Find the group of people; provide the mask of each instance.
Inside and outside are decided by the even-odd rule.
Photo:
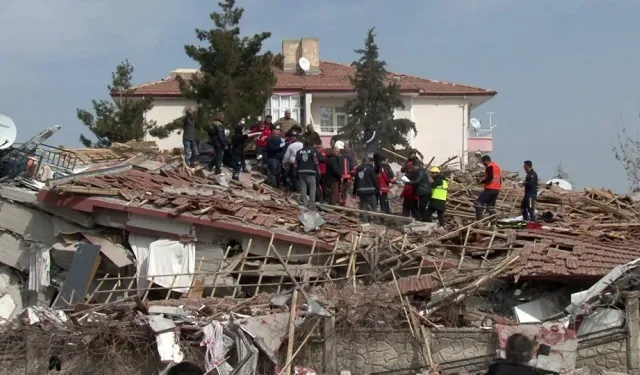
[[[274,123],[270,115],[247,130],[243,119],[235,126],[231,135],[223,126],[224,118],[222,114],[216,114],[208,130],[208,138],[198,150],[196,143],[193,110],[189,109],[184,119],[183,140],[186,160],[193,166],[197,161],[198,155],[206,155],[209,170],[219,175],[222,164],[233,170],[233,179],[239,180],[241,172],[247,172],[245,160],[245,145],[249,139],[255,139],[255,149],[259,167],[268,177],[269,185],[300,193],[300,205],[313,210],[318,201],[333,205],[344,204],[349,196],[356,196],[359,201],[359,209],[364,212],[378,211],[387,214],[391,213],[388,195],[392,184],[402,184],[402,215],[430,223],[435,213],[440,227],[445,227],[445,213],[449,184],[448,176],[437,167],[425,168],[415,151],[411,151],[401,170],[402,176],[398,179],[394,175],[387,158],[381,155],[378,148],[372,145],[377,137],[375,130],[365,131],[363,148],[366,155],[358,164],[355,153],[348,143],[337,140],[327,150],[323,147],[321,138],[312,125],[307,125],[304,131],[287,110],[285,116]],[[482,219],[485,207],[492,216],[502,187],[501,168],[486,154],[481,160],[485,168],[485,173],[481,183],[484,188],[475,203],[476,219]],[[527,221],[535,221],[535,204],[537,196],[538,178],[531,161],[524,161],[526,176],[524,183],[525,196],[521,204],[523,219]],[[362,222],[369,222],[369,216],[363,213]]]

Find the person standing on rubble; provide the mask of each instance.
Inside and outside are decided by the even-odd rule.
[[[251,133],[259,133],[256,140],[255,145],[255,151],[259,166],[265,163],[266,156],[267,140],[272,136],[272,131],[270,127],[264,122],[260,121],[260,122],[252,127]]]
[[[302,206],[311,209],[315,209],[316,193],[316,179],[320,174],[318,157],[311,140],[306,138],[303,143],[303,148],[296,152],[294,168],[294,174],[298,179],[299,192]]]
[[[484,155],[481,159],[482,163],[485,167],[485,172],[484,177],[480,183],[484,185],[484,189],[475,202],[476,217],[477,221],[483,218],[484,207],[487,206],[489,214],[492,215],[496,214],[495,206],[498,196],[501,190],[501,170],[497,163],[493,162],[488,155]]]
[[[288,132],[296,125],[299,129],[299,125],[297,121],[291,117],[291,111],[286,109],[285,113],[284,117],[283,117],[276,121],[274,125],[277,129],[279,127],[281,131],[285,134],[285,137],[289,136]]]
[[[383,213],[390,214],[390,207],[389,203],[388,194],[390,189],[390,185],[395,183],[394,173],[388,163],[388,157],[380,157],[380,169],[378,174],[378,178],[380,186],[380,193],[378,201],[379,201],[380,211]]]
[[[272,187],[279,187],[281,180],[281,172],[282,160],[286,144],[284,138],[282,138],[280,129],[274,129],[272,135],[269,139],[268,138],[266,151],[267,155],[267,164],[269,181]]]
[[[336,141],[327,156],[327,169],[324,182],[324,189],[329,190],[328,195],[329,195],[328,200],[330,205],[337,205],[340,201],[340,184],[342,176],[340,165],[340,151],[344,146],[342,141]]]
[[[376,212],[377,198],[380,193],[380,186],[378,178],[374,170],[373,163],[373,157],[368,157],[363,159],[363,163],[356,168],[354,176],[353,191],[353,196],[357,195],[359,198],[359,209],[363,211]],[[362,213],[360,217],[362,223],[369,223],[369,215]]]
[[[197,156],[198,156],[198,151],[196,139],[196,131],[194,115],[194,108],[188,108],[185,113],[185,116],[183,120],[183,142],[185,162],[186,161],[192,169],[195,165]]]
[[[448,180],[443,175],[439,167],[432,167],[430,170],[430,175],[432,179],[431,187],[432,191],[431,197],[425,216],[425,222],[432,222],[432,215],[437,212],[439,226],[444,228],[445,225],[444,216],[446,201],[448,197]]]
[[[402,209],[402,216],[408,217],[412,217],[417,218],[417,203],[414,197],[413,185],[409,184],[405,184],[402,191],[401,196],[403,198]],[[413,164],[418,160],[416,152],[414,150],[410,150],[408,156],[408,157],[400,171],[406,176],[411,173],[413,169]]]
[[[534,355],[536,345],[534,341],[521,334],[512,334],[507,340],[505,347],[505,359],[498,360],[491,364],[486,375],[539,375],[536,369],[528,365]]]
[[[431,193],[431,188],[428,175],[420,160],[416,160],[412,166],[412,172],[408,175],[403,176],[402,180],[406,183],[412,185],[414,195],[417,199],[417,207],[418,215],[417,219],[421,221],[426,221],[426,209],[430,199]]]
[[[240,173],[242,169],[242,163],[244,155],[244,149],[246,140],[251,136],[243,133],[244,127],[240,124],[236,125],[234,133],[231,138],[231,146],[230,155],[232,160],[233,172],[232,180],[239,180]],[[252,134],[251,137],[256,136],[256,134]]]
[[[532,166],[532,162],[529,160],[524,161],[524,168],[526,175],[524,182],[524,197],[521,203],[521,208],[524,221],[536,222],[536,217],[535,207],[536,203],[538,184],[538,176]]]
[[[294,192],[298,191],[298,184],[297,180],[293,175],[293,173],[297,152],[303,148],[303,144],[301,140],[301,136],[296,133],[294,141],[286,146],[286,150],[283,159],[282,164],[285,171],[285,178],[287,181],[286,185],[289,190]]]
[[[321,144],[313,144],[318,158],[319,164],[319,174],[316,178],[316,202],[324,203],[328,200],[327,191],[324,182],[327,171],[328,156]]]
[[[208,143],[212,146],[214,155],[208,166],[208,170],[214,169],[214,174],[221,174],[221,168],[223,157],[223,152],[227,146],[225,140],[224,127],[223,123],[224,119],[224,113],[216,113],[212,123],[208,131],[209,141]]]
[[[342,178],[341,185],[342,189],[341,196],[341,202],[345,203],[347,199],[351,194],[351,190],[353,186],[353,178],[356,167],[355,154],[351,148],[346,144],[344,142],[338,141],[342,147],[340,150],[340,162]]]

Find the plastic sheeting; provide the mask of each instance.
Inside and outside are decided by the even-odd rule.
[[[129,239],[129,243],[137,260],[136,276],[138,280],[138,295],[144,295],[144,290],[148,287],[150,280],[163,287],[171,289],[178,292],[186,293],[190,289],[195,271],[195,243],[189,243],[185,244],[178,241],[159,239],[153,237],[130,234]]]
[[[51,264],[50,249],[35,244],[32,245],[30,250],[29,265],[28,288],[31,291],[40,291],[41,287],[46,287],[50,285],[50,270]]]

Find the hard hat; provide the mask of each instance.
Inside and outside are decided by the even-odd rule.
[[[430,169],[430,173],[439,173],[441,172],[439,167],[435,166]]]
[[[336,141],[334,145],[334,148],[336,148],[340,150],[343,150],[345,146],[343,141]]]

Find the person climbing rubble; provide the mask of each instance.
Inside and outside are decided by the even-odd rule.
[[[486,206],[490,215],[496,214],[495,205],[502,187],[501,170],[498,164],[492,161],[489,155],[484,155],[481,160],[483,165],[485,166],[485,172],[484,177],[480,182],[484,187],[484,189],[479,196],[475,203],[476,219],[479,220],[483,218],[484,207]]]
[[[425,218],[425,222],[432,222],[432,215],[436,212],[440,228],[445,226],[444,215],[446,203],[448,196],[448,187],[449,185],[448,180],[441,172],[440,167],[432,167],[430,170],[430,175],[432,179],[431,187],[432,191],[428,207],[426,211]]]

